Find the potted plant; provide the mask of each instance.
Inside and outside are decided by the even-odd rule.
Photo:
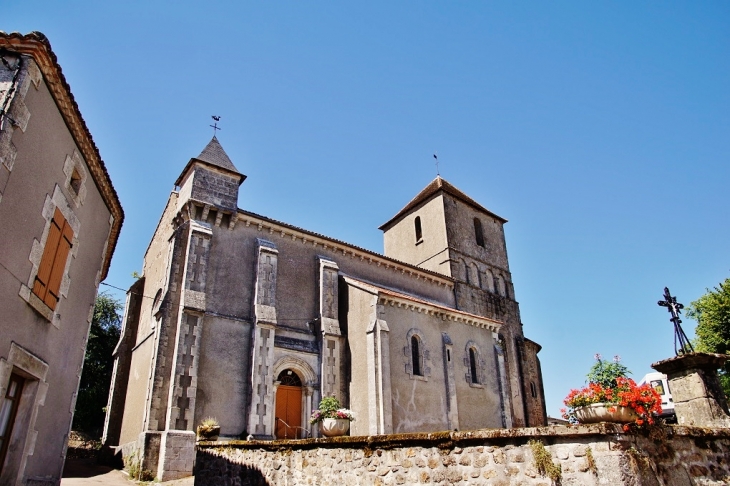
[[[639,426],[654,423],[654,414],[661,414],[661,396],[648,384],[637,386],[635,382],[626,376],[631,372],[620,362],[620,356],[615,356],[613,362],[604,361],[600,354],[595,354],[596,362],[592,367],[587,376],[588,386],[581,389],[572,389],[564,402],[568,409],[562,409],[563,417],[573,423],[617,422],[627,424],[632,422]]]
[[[319,424],[320,430],[324,436],[329,437],[341,436],[347,433],[351,421],[355,420],[354,414],[351,410],[343,408],[337,398],[333,396],[323,397],[317,409],[313,411],[310,420],[311,424]]]
[[[198,425],[197,430],[197,435],[199,440],[213,441],[217,440],[220,433],[220,426],[216,418],[212,417],[207,417]]]

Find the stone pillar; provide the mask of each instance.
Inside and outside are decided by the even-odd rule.
[[[160,455],[157,473],[157,477],[159,481],[167,481],[192,476],[196,452],[195,443],[196,437],[195,432],[174,430],[175,431],[166,431],[161,433]]]
[[[341,370],[343,342],[338,316],[338,265],[334,262],[320,256],[320,315],[322,338],[321,357],[321,397],[334,396],[341,400],[343,400]]]
[[[442,333],[444,363],[446,382],[446,393],[447,415],[450,430],[455,430],[459,429],[458,410],[455,376],[454,368],[453,343],[446,332]]]
[[[374,435],[392,433],[392,402],[391,395],[389,345],[389,328],[385,320],[375,319],[368,329],[366,339],[367,345],[369,420],[369,433]],[[381,305],[377,305],[378,312],[381,313]]]
[[[498,334],[493,333],[495,357],[495,361],[497,373],[497,380],[499,389],[503,428],[512,428],[513,425],[512,421],[510,397],[508,390],[508,387],[504,354]]]
[[[722,366],[730,356],[721,354],[699,353],[691,353],[660,361],[651,365],[656,370],[667,375],[675,407],[678,425],[702,427],[719,427],[726,428],[730,427],[730,416],[728,412],[728,405],[721,387],[716,370]]]
[[[302,423],[307,431],[309,436],[303,438],[309,438],[313,436],[312,424],[309,423],[310,414],[312,413],[313,407],[312,398],[313,400],[314,387],[310,386],[306,386],[303,388],[304,396],[304,408],[305,408],[303,412]]]
[[[254,304],[254,311],[255,323],[252,343],[251,380],[251,398],[248,425],[248,432],[256,438],[265,439],[273,438],[274,406],[274,390],[272,384],[275,377],[271,376],[274,356],[274,342],[277,320],[275,303],[276,299],[276,287],[278,251],[273,243],[262,239],[258,239],[258,258]]]

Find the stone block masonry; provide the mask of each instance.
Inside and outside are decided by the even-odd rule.
[[[444,485],[596,485],[721,485],[730,483],[730,429],[708,429],[673,426],[659,426],[633,433],[624,433],[620,425],[604,424],[585,426],[560,426],[518,429],[485,429],[477,431],[387,435],[298,440],[211,442],[198,444],[194,484],[202,486],[225,484],[238,485],[400,485],[421,484]],[[560,470],[560,476],[555,482],[541,472],[532,452],[534,447],[544,447]]]

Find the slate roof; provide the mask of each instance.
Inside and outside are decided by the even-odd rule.
[[[239,173],[239,172],[230,159],[220,144],[216,136],[214,136],[197,158],[198,160],[230,171]]]
[[[245,180],[246,176],[240,173],[234,165],[219,142],[215,135],[203,150],[197,157],[191,159],[185,167],[176,181],[174,185],[180,186],[184,177],[187,173],[193,163],[197,162],[201,162],[224,170],[230,172],[239,177],[239,185]]]
[[[477,210],[485,213],[505,223],[508,221],[485,208],[447,181],[439,176],[438,176],[430,183],[403,208],[393,217],[387,222],[380,226],[380,229],[384,231],[408,212],[430,199],[435,195],[442,191],[451,195]]]

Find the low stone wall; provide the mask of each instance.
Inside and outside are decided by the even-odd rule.
[[[730,485],[730,429],[707,429],[672,426],[659,426],[633,433],[624,433],[621,426],[603,423],[589,426],[562,426],[516,429],[492,429],[476,431],[298,440],[205,442],[198,444],[194,484],[203,486],[224,485],[397,485],[420,484],[457,485],[635,485]]]

